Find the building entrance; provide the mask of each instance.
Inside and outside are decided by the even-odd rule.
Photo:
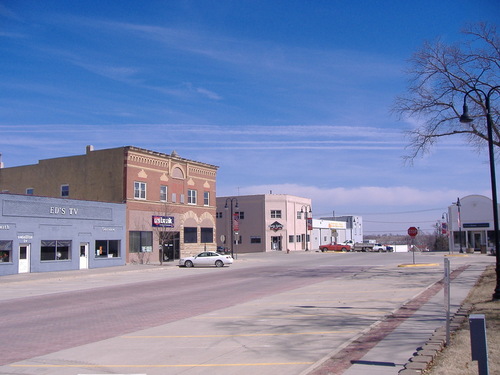
[[[272,236],[271,239],[271,249],[274,250],[278,250],[278,251],[282,250],[282,245],[281,236]]]
[[[19,267],[18,272],[21,273],[28,273],[31,271],[30,268],[30,244],[23,243],[25,244],[19,244],[19,261],[18,265]]]
[[[162,251],[159,257],[163,256],[162,261],[173,261],[180,258],[180,232],[164,232],[159,236],[164,239],[162,240],[163,246],[159,245],[162,247]]]
[[[89,243],[80,243],[80,255],[79,268],[82,269],[88,269],[89,257]]]

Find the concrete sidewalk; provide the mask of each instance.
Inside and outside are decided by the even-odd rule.
[[[440,351],[446,340],[446,329],[445,299],[443,284],[438,282],[417,295],[406,303],[397,311],[383,321],[378,322],[342,347],[334,350],[300,375],[378,375],[416,375],[421,374],[436,353]],[[464,300],[485,269],[489,262],[465,265],[452,273],[450,297],[450,315],[452,322],[455,315],[457,320],[463,320],[466,308],[462,306]]]

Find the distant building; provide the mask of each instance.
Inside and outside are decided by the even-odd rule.
[[[4,193],[0,195],[0,276],[20,273],[62,271],[125,265],[125,205],[123,204],[9,194]]]
[[[351,240],[356,243],[362,243],[364,238],[363,237],[363,218],[360,216],[352,215],[342,215],[344,216],[326,217],[320,219],[327,222],[338,223],[344,223],[344,225],[340,224],[330,224],[338,227],[336,231],[334,231],[332,236],[335,238],[335,234],[337,234],[337,240],[332,243],[341,243],[347,240]]]
[[[338,221],[322,219],[313,219],[313,225],[312,236],[311,240],[313,249],[319,249],[319,246],[334,243],[341,243],[345,241],[351,237],[347,237],[348,233],[347,229],[346,222],[342,221]]]
[[[459,252],[461,248],[463,252],[470,251],[475,251],[490,252],[495,247],[494,239],[493,203],[490,198],[480,195],[469,195],[459,199],[453,204],[448,207],[448,216],[449,242],[450,250],[454,252]]]
[[[126,203],[126,241],[125,254],[127,262],[155,262],[177,259],[182,255],[190,255],[205,249],[215,250],[215,206],[217,166],[182,158],[174,152],[170,155],[131,146],[100,150],[96,150],[91,146],[87,146],[86,154],[44,160],[40,160],[38,164],[0,169],[0,191],[11,193],[115,203]]]
[[[288,251],[311,250],[312,212],[311,199],[283,194],[264,194],[257,195],[217,197],[217,245],[230,251],[231,247],[235,253],[249,253],[273,251]],[[231,228],[235,229],[231,235]]]

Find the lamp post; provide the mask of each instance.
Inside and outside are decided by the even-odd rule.
[[[493,299],[500,299],[500,246],[498,214],[498,208],[496,182],[494,154],[493,133],[493,121],[491,116],[490,97],[494,91],[500,92],[500,86],[496,86],[489,89],[487,93],[480,89],[475,88],[468,91],[464,96],[463,113],[460,117],[460,122],[465,123],[469,123],[473,121],[473,118],[469,115],[466,101],[471,92],[474,92],[480,96],[482,95],[485,97],[485,101],[487,124],[488,141],[489,155],[490,173],[492,196],[494,227],[494,237],[496,261],[496,278],[497,276],[496,287],[493,295]]]
[[[449,217],[447,212],[444,212],[442,215],[442,220],[445,220],[446,218],[446,233],[445,233],[448,238],[448,241],[449,253],[451,253],[450,239],[451,237],[449,234]]]
[[[235,203],[234,208],[238,208],[238,202],[237,198],[227,198],[225,204],[225,208],[227,211],[228,207],[228,203],[229,201],[230,209],[230,229],[231,249],[231,255],[234,259],[234,216],[233,203]]]
[[[305,226],[306,231],[305,238],[305,243],[306,247],[305,251],[309,251],[308,246],[308,226],[309,228],[308,219],[308,213],[312,213],[312,210],[310,205],[303,205],[301,208],[301,214],[305,212],[305,222],[306,228]],[[309,208],[309,211],[307,211],[307,208]]]
[[[460,200],[458,197],[457,200],[456,205],[458,209],[458,216],[457,220],[458,220],[459,231],[459,235],[460,253],[463,253],[462,242],[462,232],[461,213],[461,205]]]

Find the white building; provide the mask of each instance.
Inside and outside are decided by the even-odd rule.
[[[470,251],[475,251],[490,252],[494,247],[494,227],[492,199],[481,195],[470,195],[459,199],[453,204],[448,207],[448,227],[450,232],[449,239],[449,243],[450,249],[454,252],[459,252],[461,248],[463,252]]]
[[[216,202],[217,207],[216,216],[217,245],[235,253],[247,253],[288,250],[290,251],[311,250],[312,212],[311,199],[283,194],[264,194],[257,195],[217,197]]]
[[[332,239],[331,243],[341,243],[347,240],[351,240],[355,243],[359,243],[363,242],[363,221],[361,216],[352,216],[347,215],[343,216],[327,217],[319,219],[318,225],[321,226],[327,224],[332,230]],[[325,244],[323,235],[322,241],[318,243],[318,247],[321,244]],[[321,220],[323,224],[319,223]],[[322,235],[324,232],[322,230]]]
[[[320,245],[323,245],[333,243],[341,243],[349,239],[347,236],[347,223],[343,221],[337,221],[322,219],[313,219],[312,242],[312,249],[319,249]]]

